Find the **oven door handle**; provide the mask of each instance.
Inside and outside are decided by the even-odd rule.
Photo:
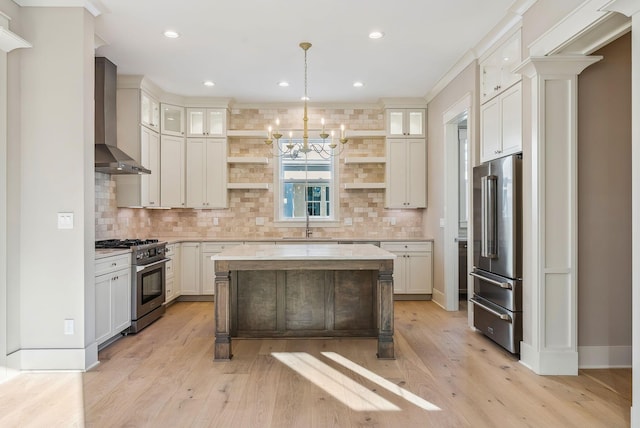
[[[486,311],[499,318],[510,323],[512,322],[512,318],[507,314],[501,313],[483,304],[474,298],[470,298],[469,301],[485,310]]]
[[[153,267],[162,263],[167,263],[165,262],[172,260],[168,258],[166,258],[162,259],[162,260],[145,265],[140,266],[136,266],[136,273],[138,273],[148,268]]]
[[[470,271],[469,275],[478,278],[483,281],[487,282],[505,289],[513,289],[512,285],[508,283],[504,282],[497,281],[487,277],[478,274]]]

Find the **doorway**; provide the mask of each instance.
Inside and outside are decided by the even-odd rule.
[[[445,166],[444,189],[444,297],[443,307],[449,311],[457,311],[460,307],[459,301],[461,285],[466,285],[467,257],[461,258],[461,244],[466,242],[466,238],[471,234],[468,222],[470,201],[469,182],[470,175],[471,155],[469,142],[472,136],[470,123],[471,95],[467,95],[453,105],[443,114],[444,136],[444,162]]]

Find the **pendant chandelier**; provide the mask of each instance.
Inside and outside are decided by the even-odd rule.
[[[303,99],[304,105],[302,142],[294,142],[292,130],[290,131],[288,140],[281,143],[282,135],[279,128],[279,119],[276,119],[275,129],[270,125],[268,128],[268,136],[264,143],[270,146],[275,140],[278,151],[277,156],[297,157],[299,153],[307,154],[312,151],[326,159],[333,156],[339,156],[348,140],[346,136],[344,124],[340,126],[340,135],[338,139],[340,146],[336,143],[335,131],[332,130],[330,134],[326,133],[324,117],[321,120],[321,132],[318,134],[323,143],[309,143],[308,126],[307,101],[309,100],[307,90],[307,51],[311,48],[312,44],[308,42],[302,42],[298,45],[304,50],[304,94]],[[327,144],[328,137],[332,137],[331,138]]]

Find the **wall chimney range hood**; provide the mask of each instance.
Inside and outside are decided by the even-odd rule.
[[[117,67],[105,57],[95,57],[95,92],[94,96],[95,104],[95,171],[110,174],[150,174],[151,172],[117,147],[116,97]]]

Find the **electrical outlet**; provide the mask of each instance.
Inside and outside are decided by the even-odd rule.
[[[354,223],[353,222],[352,218],[345,218],[344,221],[344,225],[346,226],[350,226]]]
[[[64,322],[64,334],[67,335],[73,335],[74,333],[74,319],[65,319]]]
[[[219,226],[219,221],[218,217],[214,217],[213,222],[213,224],[217,226],[218,224]]]
[[[396,224],[396,218],[394,217],[390,217],[390,224],[393,226],[397,225]]]
[[[74,216],[73,212],[58,212],[57,215],[58,225],[58,229],[73,229],[73,218]]]
[[[261,226],[265,224],[265,221],[264,217],[256,217],[255,220],[255,224],[259,226]]]

